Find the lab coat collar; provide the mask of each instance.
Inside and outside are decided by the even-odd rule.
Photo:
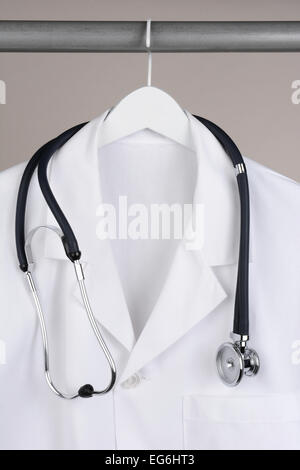
[[[201,254],[210,266],[234,264],[238,262],[239,228],[239,199],[237,183],[231,161],[218,141],[207,128],[186,110],[189,120],[193,145],[196,152],[198,167],[197,182],[194,195],[194,204],[203,204],[205,215],[205,224],[204,245]],[[97,144],[97,137],[109,109],[99,117],[93,120],[84,127],[63,146],[51,160],[49,178],[50,184],[67,217],[70,221],[82,250],[82,260],[90,263],[94,261],[96,252],[100,249],[101,244],[95,235],[96,210],[102,200],[98,165]],[[47,240],[45,244],[45,256],[50,258],[65,259],[65,254],[52,237],[47,236]],[[47,223],[56,224],[51,213],[47,208]],[[253,258],[252,247],[250,242],[250,262]],[[91,236],[86,240],[88,232]]]
[[[204,204],[205,220],[204,246],[202,251],[190,251],[185,249],[183,243],[179,245],[166,281],[155,306],[137,342],[133,327],[109,241],[100,241],[96,236],[96,212],[101,200],[101,194],[98,164],[98,134],[107,111],[81,129],[52,159],[49,171],[50,186],[73,228],[78,240],[86,275],[86,282],[96,318],[131,354],[121,378],[122,381],[169,347],[221,303],[227,295],[211,267],[236,264],[238,260],[239,226],[239,200],[235,175],[231,162],[218,141],[200,122],[187,112],[191,127],[191,134],[198,161],[198,171],[194,202]],[[45,233],[44,257],[55,259],[66,259],[63,249],[51,233]],[[56,225],[51,212],[47,209],[47,225]],[[74,296],[81,297],[74,280]]]
[[[190,121],[192,138],[197,157],[198,167],[197,182],[194,197],[194,204],[202,204],[204,209],[204,225],[205,229],[204,238],[204,244],[201,252],[195,250],[195,254],[199,253],[204,256],[207,262],[211,266],[223,266],[237,263],[239,254],[240,216],[240,205],[238,189],[235,173],[232,163],[230,159],[219,142],[209,130],[199,121],[187,111]],[[249,260],[252,261],[252,246],[250,246]]]

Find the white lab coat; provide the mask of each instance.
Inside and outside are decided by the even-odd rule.
[[[260,354],[261,366],[259,374],[252,378],[245,377],[237,388],[227,388],[216,374],[215,355],[220,344],[228,340],[232,325],[239,242],[239,202],[235,173],[227,155],[212,134],[189,114],[195,152],[145,131],[109,145],[98,152],[97,139],[105,113],[85,127],[58,152],[51,164],[49,176],[51,186],[76,235],[81,249],[88,291],[95,315],[116,361],[119,376],[114,391],[105,396],[65,401],[55,396],[48,388],[43,373],[43,350],[38,321],[24,276],[18,267],[14,238],[14,222],[17,191],[25,163],[0,174],[1,225],[0,230],[0,338],[1,342],[0,389],[0,448],[9,449],[300,449],[300,186],[293,181],[247,159],[251,204],[250,293],[250,343]],[[34,271],[46,317],[49,334],[52,373],[55,383],[67,392],[75,391],[85,383],[92,383],[95,388],[105,387],[109,378],[109,370],[85,315],[72,266],[56,236],[47,231],[39,231],[34,240],[34,256],[39,261]],[[148,204],[152,202],[192,202],[204,204],[204,245],[202,250],[187,250],[183,241],[102,241],[96,238],[99,202],[115,202],[119,194],[128,195],[128,200]],[[35,176],[30,190],[26,227],[27,232],[38,225],[55,225],[54,220],[43,199]]]

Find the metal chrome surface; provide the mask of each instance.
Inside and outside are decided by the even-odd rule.
[[[249,376],[253,376],[257,374],[260,368],[260,362],[259,357],[256,351],[253,349],[246,348],[244,355],[245,367],[245,375],[251,377]]]
[[[86,312],[94,333],[110,367],[111,371],[111,380],[107,387],[100,391],[95,390],[92,394],[104,394],[109,392],[113,387],[115,383],[116,379],[116,367],[114,361],[110,352],[105,342],[98,326],[96,320],[92,311],[84,281],[84,276],[83,269],[81,264],[78,260],[74,262],[74,267],[76,275],[80,289],[81,295],[85,308]]]
[[[114,361],[106,344],[102,336],[92,311],[84,281],[84,274],[82,266],[78,260],[73,263],[81,294],[82,299],[87,315],[94,333],[110,367],[111,375],[111,380],[105,389],[101,390],[93,390],[92,394],[98,395],[108,393],[114,386],[116,379],[116,369]],[[42,336],[44,353],[44,363],[46,380],[51,390],[58,396],[65,399],[71,400],[80,396],[78,392],[71,394],[67,394],[62,392],[55,386],[50,374],[50,365],[49,346],[45,319],[34,280],[31,272],[27,270],[26,277],[33,297],[38,317]],[[35,228],[28,236],[26,243],[26,250],[30,257],[31,262],[33,265],[33,261],[31,249],[31,242],[34,235],[40,228],[48,228],[52,230],[61,237],[61,233],[60,230],[53,227],[44,226]]]
[[[249,377],[257,374],[260,368],[260,362],[259,357],[256,351],[247,347],[247,340],[248,336],[237,335],[232,333],[231,336],[237,340],[233,343],[229,342],[223,343],[218,349],[216,361],[219,375],[223,383],[229,386],[234,386],[238,385],[244,375]]]
[[[236,171],[236,175],[243,173],[245,173],[245,166],[242,164],[237,164],[235,167]]]
[[[300,21],[294,21],[152,21],[151,29],[152,41],[151,52],[300,52]],[[145,21],[27,21],[1,20],[0,25],[0,52],[140,52],[145,52]]]
[[[228,342],[221,345],[218,350],[216,359],[218,372],[220,377],[224,384],[232,387],[238,385],[242,378],[244,369],[244,363],[243,356],[238,347],[232,343]]]

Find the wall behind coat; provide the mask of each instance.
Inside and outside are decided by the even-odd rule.
[[[263,53],[191,54],[155,54],[153,58],[153,84],[167,91],[185,108],[194,113],[207,117],[220,125],[236,140],[243,154],[300,182],[299,134],[300,104],[292,103],[292,83],[300,78],[300,54]],[[147,58],[145,54],[92,54],[0,53],[0,171],[29,158],[38,147],[64,130],[77,123],[92,119],[114,104],[131,91],[146,84]],[[0,19],[41,20],[145,20],[149,17],[156,20],[300,20],[300,4],[299,0],[206,0],[108,0],[0,0]]]

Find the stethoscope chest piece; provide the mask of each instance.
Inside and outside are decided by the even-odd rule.
[[[256,375],[259,369],[260,365],[259,357],[255,350],[245,347],[238,342],[233,343],[227,342],[221,345],[218,350],[216,359],[218,374],[225,385],[233,387],[239,384],[244,375],[248,376],[252,376]]]

